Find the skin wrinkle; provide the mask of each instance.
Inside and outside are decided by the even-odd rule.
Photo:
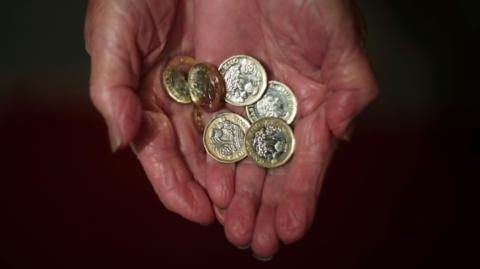
[[[293,197],[289,197],[288,207],[284,210],[284,214],[279,214],[280,218],[278,219],[280,220],[279,225],[282,232],[288,238],[298,237],[300,233],[302,233],[307,223],[307,213],[303,205],[304,201],[298,201],[291,198]]]
[[[148,0],[146,3],[146,8],[145,12],[150,19],[151,31],[151,37],[149,41],[143,43],[148,45],[148,50],[142,50],[146,53],[143,54],[150,54],[152,51],[157,50],[163,51],[166,42],[165,41],[169,35],[172,28],[173,15],[167,12],[162,16],[157,16],[153,15],[152,11],[156,8],[152,1]],[[177,1],[168,1],[168,3],[176,2],[170,6],[166,6],[161,9],[166,10],[174,9],[177,5]],[[144,30],[141,26],[140,32],[149,31],[148,28]],[[167,25],[163,27],[158,27],[158,25]],[[140,43],[139,46],[140,48],[142,43]],[[141,36],[139,34],[139,39]]]

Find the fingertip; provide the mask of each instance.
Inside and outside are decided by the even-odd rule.
[[[215,215],[211,204],[209,199],[207,195],[201,187],[194,181],[190,181],[186,183],[190,190],[192,198],[192,201],[189,201],[189,208],[186,213],[187,218],[202,225],[206,226],[212,224],[215,219]],[[188,199],[189,195],[183,196]]]
[[[268,205],[263,205],[260,209],[257,218],[253,237],[251,245],[251,248],[255,256],[260,257],[271,257],[278,251],[279,247],[279,243],[276,230],[275,223],[275,207]]]
[[[273,257],[277,252],[279,248],[278,238],[271,236],[266,236],[264,237],[255,237],[253,241],[252,240],[251,248],[253,252],[253,256],[257,258],[261,258],[268,259],[268,257]]]
[[[253,254],[252,256],[257,260],[263,262],[267,262],[272,260],[274,256],[273,255],[271,256],[260,256],[254,253]]]
[[[298,241],[303,237],[308,229],[313,218],[314,211],[312,207],[314,208],[314,201],[311,199],[305,199],[305,195],[287,195],[287,197],[278,205],[276,219],[276,227],[277,233],[281,241],[288,244]]]
[[[103,117],[106,123],[112,152],[116,152],[120,149],[127,147],[133,140],[137,134],[142,121],[142,106],[140,100],[132,90],[127,88],[107,89],[103,89],[92,87],[91,92],[91,98],[94,104]]]
[[[227,211],[227,214],[225,220],[225,234],[228,240],[234,245],[238,247],[246,246],[250,245],[252,239],[254,226],[255,222],[255,206],[252,198],[250,198],[245,194],[238,194],[234,196],[234,197]]]

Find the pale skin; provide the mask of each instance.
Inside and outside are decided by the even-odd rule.
[[[288,244],[301,239],[313,221],[316,204],[325,172],[333,152],[336,138],[345,138],[353,120],[377,95],[377,87],[362,45],[362,38],[351,1],[333,0],[262,0],[156,0],[90,0],[85,27],[86,48],[91,57],[91,72],[90,93],[94,104],[107,121],[113,151],[131,145],[160,199],[167,208],[194,222],[209,224],[216,218],[223,224],[227,239],[236,246],[249,246],[257,257],[271,257],[278,251],[280,242]],[[189,55],[200,61],[219,65],[224,59],[237,54],[247,54],[259,59],[266,68],[270,79],[278,80],[290,86],[298,99],[298,112],[295,124],[296,151],[289,163],[282,167],[268,170],[256,166],[248,158],[236,164],[220,164],[206,155],[201,138],[193,124],[191,116],[192,106],[175,103],[163,90],[160,75],[164,65],[172,56]],[[238,107],[226,106],[230,111],[241,112]]]

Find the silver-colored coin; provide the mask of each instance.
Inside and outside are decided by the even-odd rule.
[[[282,119],[290,125],[293,121],[297,112],[297,101],[293,93],[288,86],[277,81],[269,81],[265,93],[259,101],[246,107],[247,116],[252,123],[262,118],[269,117],[273,117]]]
[[[241,160],[247,156],[245,145],[245,134],[250,126],[249,121],[237,114],[227,112],[218,115],[210,121],[204,131],[203,138],[204,147],[209,155],[217,161],[225,163],[233,163]]]
[[[229,58],[222,63],[219,68],[219,71],[224,78],[226,86],[226,94],[225,101],[233,105],[240,106],[244,106],[252,104],[259,100],[265,91],[267,84],[267,76],[265,70],[259,61],[249,56],[243,55],[237,55]]]

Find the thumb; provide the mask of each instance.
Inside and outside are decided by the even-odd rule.
[[[135,92],[139,79],[139,58],[134,39],[134,34],[127,28],[121,27],[121,20],[103,13],[100,8],[89,6],[85,28],[86,47],[91,57],[90,96],[95,106],[103,116],[107,124],[111,146],[113,152],[128,145],[134,138],[139,128],[141,121],[141,103]]]

